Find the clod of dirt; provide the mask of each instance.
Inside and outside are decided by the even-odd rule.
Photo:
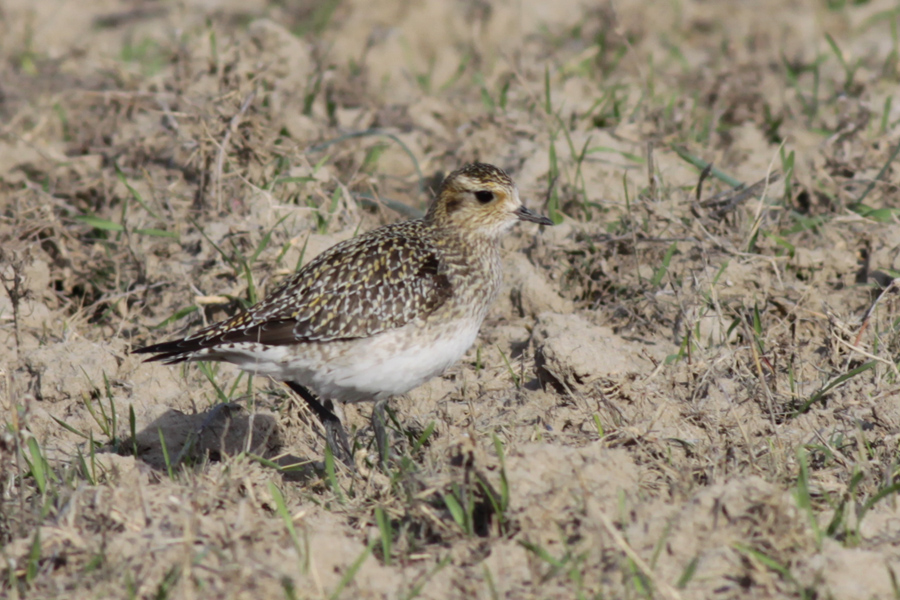
[[[544,314],[539,315],[534,331],[536,369],[538,377],[543,384],[550,384],[563,389],[580,387],[600,379],[640,371],[649,366],[649,361],[641,359],[643,347],[636,343],[627,341],[614,333],[610,328],[595,325],[577,315]]]
[[[548,506],[554,502],[572,501],[573,489],[579,495],[584,494],[595,501],[605,498],[615,498],[620,490],[631,491],[638,484],[638,470],[633,461],[625,451],[607,448],[600,444],[593,444],[579,448],[558,446],[552,447],[545,444],[530,443],[519,446],[507,459],[507,474],[510,485],[510,495],[528,508],[525,513],[543,514]]]
[[[263,18],[253,21],[249,26],[248,30],[252,40],[256,44],[274,60],[269,66],[273,75],[279,78],[278,82],[282,85],[286,82],[305,82],[309,79],[314,63],[311,55],[310,46],[283,26],[268,19]]]
[[[506,468],[514,514],[524,533],[524,539],[542,546],[552,552],[562,551],[558,532],[564,529],[562,522],[571,511],[599,510],[622,494],[633,494],[639,485],[639,469],[626,451],[607,448],[598,443],[576,448],[530,443],[521,445],[507,456]],[[485,561],[486,568],[497,577],[502,587],[529,579],[531,560],[528,550],[521,543],[510,541],[499,544]]]
[[[494,311],[505,315],[516,314],[522,317],[534,317],[543,312],[566,314],[574,311],[573,303],[569,300],[561,297],[556,290],[536,266],[531,263],[527,256],[520,253],[511,253],[504,259],[504,285]]]
[[[17,322],[14,326],[21,330],[17,340],[12,328],[0,333],[0,345],[20,351],[31,349],[39,345],[34,336],[26,332],[28,328],[41,330],[55,318],[46,302],[52,303],[52,298],[48,292],[51,286],[50,267],[46,261],[39,259],[26,259],[15,268],[10,261],[0,267],[0,276],[6,289],[0,288],[0,320]],[[12,298],[16,297],[17,304],[15,307]],[[0,257],[1,262],[8,257]]]
[[[27,167],[34,165],[46,166],[49,158],[64,163],[66,156],[59,144],[48,144],[38,147],[34,144],[22,141],[0,143],[0,179],[11,184],[19,184],[28,180]]]
[[[844,548],[838,541],[825,538],[821,553],[814,556],[805,564],[798,568],[801,580],[807,580],[811,584],[818,582],[825,584],[832,597],[847,600],[867,600],[873,598],[886,598],[895,597],[896,583],[892,581],[897,565],[886,561],[881,553],[861,548]]]
[[[670,507],[662,503],[642,508],[640,517],[627,531],[628,538],[638,546],[651,547],[664,535],[668,535],[666,556],[662,558],[660,567],[676,577],[691,559],[698,560],[698,572],[720,575],[734,573],[736,569],[744,570],[743,581],[765,585],[771,575],[763,568],[757,568],[741,547],[765,547],[768,555],[784,564],[790,556],[810,551],[812,546],[808,522],[790,493],[756,476],[736,478],[698,490],[679,510],[669,513]]]
[[[72,398],[79,398],[102,391],[105,385],[104,378],[112,380],[118,371],[118,362],[113,350],[110,346],[89,341],[85,339],[74,339],[68,341],[47,345],[25,353],[23,358],[25,370],[32,380],[31,390],[35,398],[54,402]],[[77,360],[61,360],[61,357],[77,357]]]

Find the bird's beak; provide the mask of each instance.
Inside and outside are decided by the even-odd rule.
[[[524,206],[521,206],[514,211],[519,220],[533,222],[544,225],[554,225],[553,221],[547,217],[538,214],[530,210]]]

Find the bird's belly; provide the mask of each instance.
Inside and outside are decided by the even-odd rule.
[[[324,397],[350,402],[366,400],[379,400],[406,393],[442,373],[460,359],[474,342],[481,323],[451,322],[427,333],[414,329],[410,326],[382,333],[370,339],[348,342],[344,353],[330,361],[313,375],[310,385]]]
[[[474,342],[481,324],[479,320],[455,320],[437,326],[433,323],[423,329],[420,324],[410,324],[401,328],[384,332],[367,339],[329,342],[321,344],[302,344],[296,347],[280,346],[256,347],[252,353],[244,353],[236,348],[222,358],[236,364],[245,370],[280,380],[296,382],[310,388],[321,397],[347,402],[378,400],[405,393],[441,374],[460,359]]]

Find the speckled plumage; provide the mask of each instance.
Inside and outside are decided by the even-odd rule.
[[[229,361],[246,370],[310,388],[323,397],[344,401],[377,400],[403,393],[438,375],[459,359],[472,343],[502,283],[498,240],[518,219],[553,224],[523,207],[513,182],[501,169],[476,162],[449,175],[425,217],[380,228],[333,246],[281,283],[270,295],[247,311],[181,339],[141,348],[134,352],[155,354],[151,359],[172,363],[197,360]]]

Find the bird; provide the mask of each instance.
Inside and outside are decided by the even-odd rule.
[[[471,163],[447,175],[423,218],[386,225],[332,246],[281,282],[270,294],[246,310],[185,337],[134,349],[135,353],[153,355],[146,360],[173,364],[188,361],[225,361],[251,373],[281,381],[304,399],[326,428],[328,442],[333,448],[335,432],[345,456],[351,452],[340,421],[321,399],[350,403],[375,400],[377,408],[390,397],[402,395],[440,375],[461,359],[474,343],[488,311],[500,291],[502,280],[500,240],[520,221],[553,226],[553,221],[524,206],[515,183],[504,170],[487,163]]]

